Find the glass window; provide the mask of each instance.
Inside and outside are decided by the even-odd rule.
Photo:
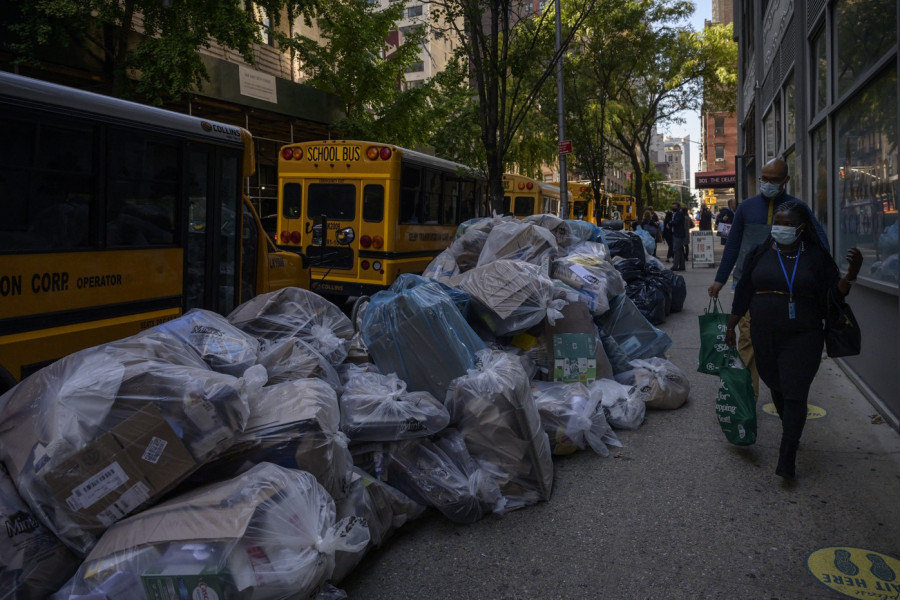
[[[330,220],[349,221],[355,219],[356,197],[356,186],[352,184],[313,183],[308,186],[308,204],[307,217],[316,221],[323,215]]]
[[[786,129],[785,136],[785,146],[790,148],[795,142],[796,121],[795,100],[795,88],[793,78],[791,78],[786,85],[784,90],[785,106],[785,125]]]
[[[175,242],[175,227],[176,201],[178,194],[178,145],[146,137],[138,133],[119,130],[110,133],[107,155],[109,181],[108,187],[106,227],[107,245],[114,247],[171,245]]]
[[[724,121],[725,121],[724,117],[716,117],[714,120],[714,135],[718,137],[725,135],[724,128]]]
[[[764,133],[764,148],[765,158],[764,163],[768,162],[776,156],[777,149],[775,117],[774,110],[770,110],[763,121]]]
[[[717,144],[715,147],[715,158],[716,162],[725,162],[725,146],[721,144]]]
[[[379,222],[383,220],[384,212],[384,186],[375,184],[369,184],[364,187],[363,194],[363,219],[367,222]]]
[[[816,114],[825,108],[828,102],[827,91],[827,73],[826,38],[823,30],[813,39],[813,67],[811,71],[813,79],[813,114]]]
[[[455,224],[458,200],[459,196],[459,182],[457,178],[445,175],[443,183],[443,194],[441,212],[441,224]]]
[[[188,168],[189,194],[189,218],[185,249],[186,256],[185,261],[184,300],[186,309],[201,308],[205,306],[206,274],[207,207],[209,178],[209,151],[194,150],[189,153]]]
[[[860,275],[897,285],[898,281],[898,226],[896,200],[900,187],[898,180],[900,161],[896,123],[898,110],[896,65],[891,65],[874,83],[864,89],[835,115],[835,153],[839,176],[835,192],[837,239],[835,245],[835,256],[842,261],[848,247],[856,246],[864,253],[865,261]]]
[[[504,196],[503,200],[502,213],[504,215],[511,215],[511,198],[508,196]]]
[[[799,169],[796,164],[796,152],[793,150],[784,153],[784,157],[790,178],[786,187],[786,192],[797,197],[801,194],[802,186],[802,169]]]
[[[285,183],[283,187],[283,196],[282,215],[284,218],[295,219],[300,218],[302,214],[302,184],[294,182],[292,183]]]
[[[420,16],[422,16],[423,12],[423,6],[420,4],[418,5],[409,6],[407,10],[407,17],[410,18]]]
[[[476,216],[478,207],[476,196],[476,186],[474,181],[470,180],[462,180],[461,185],[460,201],[458,218],[459,222],[463,222]]]
[[[420,197],[422,178],[421,168],[403,164],[401,174],[401,186],[398,219],[398,223],[405,224],[422,223],[422,218],[421,214],[422,210]]]
[[[431,169],[424,169],[424,184],[422,197],[424,214],[423,218],[423,222],[433,224],[439,222],[440,214],[442,186],[440,173]]]
[[[827,168],[827,134],[825,125],[821,125],[813,132],[812,141],[813,176],[812,181],[812,208],[816,217],[824,227],[828,222],[828,194],[829,180]]]
[[[412,63],[406,68],[406,72],[411,73],[416,72],[420,72],[424,71],[424,61],[417,61]]]
[[[219,157],[218,163],[218,197],[216,204],[219,225],[217,235],[219,279],[217,288],[218,300],[215,310],[223,314],[231,312],[236,305],[236,295],[240,281],[237,277],[240,273],[238,234],[240,229],[241,209],[240,197],[241,181],[240,155],[230,153]]]
[[[535,199],[533,197],[523,196],[517,196],[515,199],[514,212],[515,216],[520,217],[528,216],[534,214]]]
[[[838,97],[851,88],[854,82],[889,51],[897,41],[896,0],[868,0],[864,2],[857,0],[840,0],[835,7],[836,49],[836,73]]]

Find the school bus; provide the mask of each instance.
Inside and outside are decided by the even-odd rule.
[[[503,174],[502,179],[504,194],[502,210],[503,215],[512,215],[520,219],[537,214],[547,214],[560,215],[561,200],[561,193],[558,185],[547,183],[517,174]]]
[[[570,203],[569,208],[569,219],[582,220],[598,225],[597,214],[597,208],[590,182],[584,181],[579,182],[573,182],[567,186],[572,193],[573,199]]]
[[[636,201],[634,197],[626,194],[605,194],[608,199],[609,211],[609,218],[615,220],[621,220],[626,229],[630,229],[637,218],[637,213]]]
[[[278,208],[277,243],[281,249],[303,252],[310,262],[310,289],[338,301],[349,296],[369,295],[390,285],[401,273],[421,273],[434,257],[449,245],[459,223],[471,218],[488,215],[487,183],[483,175],[463,165],[392,145],[365,141],[329,140],[289,144],[281,148],[278,164]]]
[[[254,167],[252,139],[247,131],[231,126],[32,79],[0,72],[0,200],[4,213],[0,223],[0,390],[5,390],[44,365],[80,349],[128,336],[177,316],[190,308],[204,308],[225,314],[254,295],[290,285],[308,287],[308,276],[299,255],[279,251],[264,232],[258,216],[241,190]]]

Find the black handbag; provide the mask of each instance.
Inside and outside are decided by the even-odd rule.
[[[844,300],[840,298],[830,289],[827,294],[827,306],[825,328],[825,342],[827,355],[832,358],[859,355],[861,350],[861,332],[857,321],[850,307]]]

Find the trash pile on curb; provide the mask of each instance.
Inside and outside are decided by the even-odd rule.
[[[554,457],[588,449],[604,457],[621,444],[614,431],[639,428],[648,409],[678,409],[691,392],[686,375],[664,357],[672,341],[655,325],[682,306],[686,292],[684,280],[644,253],[640,236],[541,214],[521,221],[509,218],[477,219],[461,225],[451,246],[433,261],[423,276],[405,275],[361,306],[354,323],[337,307],[313,293],[291,287],[254,298],[225,317],[199,309],[134,336],[74,353],[33,374],[0,398],[0,509],[11,541],[0,548],[0,599],[123,600],[346,598],[337,587],[367,553],[381,546],[397,529],[430,509],[457,523],[468,523],[551,499]]]

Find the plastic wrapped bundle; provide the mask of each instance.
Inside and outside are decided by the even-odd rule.
[[[356,517],[364,519],[369,526],[370,542],[364,549],[353,552],[340,551],[336,552],[336,565],[331,580],[339,582],[351,572],[368,551],[379,548],[395,531],[410,521],[419,518],[425,510],[425,506],[413,500],[394,487],[382,482],[359,468],[354,468],[348,493],[344,499],[336,500],[337,518]]]
[[[312,473],[333,499],[342,498],[347,492],[351,475],[352,463],[347,437],[340,431],[340,411],[337,394],[331,386],[318,379],[302,379],[263,388],[251,404],[251,411],[245,430],[237,436],[234,444],[218,458],[200,468],[185,484],[182,489],[232,477],[259,463],[267,462]]]
[[[19,495],[4,467],[0,463],[0,519],[5,525],[4,540],[0,547],[0,598],[7,600],[28,600],[47,597],[54,592],[75,573],[80,563],[76,557],[47,529],[34,517]]]
[[[423,272],[423,276],[439,282],[446,282],[460,274],[460,268],[456,261],[456,254],[448,247],[435,257],[426,267]]]
[[[200,367],[177,365],[144,359],[133,353],[147,339],[128,339],[122,344],[130,349],[123,351],[118,342],[92,348],[65,357],[24,380],[0,399],[0,458],[7,466],[19,492],[34,514],[76,553],[85,554],[108,525],[154,502],[203,463],[228,448],[246,424],[249,413],[249,400],[265,382],[265,370],[259,366],[250,367],[241,379]]]
[[[298,338],[309,344],[333,365],[339,365],[346,358],[350,340],[354,333],[352,322],[338,307],[317,294],[298,288],[289,287],[258,296],[239,306],[228,317],[228,321],[243,331],[257,338],[278,341],[288,338]]]
[[[587,242],[576,246],[567,256],[554,260],[550,273],[552,278],[560,281],[577,290],[581,299],[595,315],[603,315],[609,308],[609,300],[625,291],[625,284],[620,274],[608,259],[603,246],[592,242]]]
[[[409,273],[405,273],[399,275],[389,289],[394,292],[399,292],[405,289],[411,289],[418,286],[430,283],[434,283],[435,281],[426,277]],[[441,288],[451,299],[457,307],[462,315],[467,315],[470,301],[469,295],[464,291],[460,289],[451,287],[443,283],[438,282]]]
[[[600,404],[600,395],[591,395],[586,386],[580,383],[532,382],[533,392],[544,430],[548,435],[552,452],[558,455],[566,455],[589,447],[602,456],[608,456],[610,452],[608,446],[620,447],[621,444],[606,419],[605,412]]]
[[[230,324],[225,318],[216,313],[200,309],[194,309],[178,318],[156,326],[139,334],[134,338],[139,339],[150,337],[177,346],[185,346],[198,355],[212,370],[233,375],[237,377],[243,375],[244,371],[256,363],[259,351],[259,341]]]
[[[519,261],[539,265],[548,265],[556,255],[558,246],[555,237],[546,228],[519,221],[510,221],[497,224],[492,228],[484,245],[477,263],[478,268],[498,260],[508,260]]]
[[[541,227],[548,230],[553,235],[556,240],[558,249],[568,248],[578,242],[578,238],[573,234],[569,221],[564,220],[553,214],[539,214],[535,215],[526,216],[521,222]]]
[[[332,576],[337,550],[355,551],[365,547],[369,540],[368,528],[360,518],[350,517],[337,521],[334,502],[311,474],[264,463],[231,480],[208,486],[166,502],[118,523],[105,533],[73,579],[62,592],[65,598],[101,590],[111,578],[126,574],[143,589],[146,598],[217,598],[240,600],[283,600],[308,597]]]
[[[336,370],[340,377],[342,387],[351,379],[362,373],[382,373],[374,363],[366,362],[361,363],[345,363],[338,366]]]
[[[630,387],[629,396],[642,400],[646,405],[648,409],[674,409],[683,405],[690,395],[690,382],[685,373],[670,361],[660,358],[643,359],[631,361],[632,370],[615,376],[616,381]]]
[[[446,404],[451,416],[451,425],[460,431],[471,456],[483,466],[490,465],[510,510],[550,499],[553,477],[553,466],[548,437],[541,427],[540,417],[531,392],[530,383],[518,357],[500,352],[485,351],[478,354],[478,367],[454,381],[447,393]]]
[[[340,390],[341,384],[340,378],[332,364],[316,351],[313,346],[297,338],[287,338],[280,341],[260,340],[260,351],[258,361],[266,370],[268,377],[267,384],[272,385],[285,382],[312,377],[323,380],[336,389]]]
[[[598,325],[597,330],[599,339],[609,360],[613,375],[625,372],[631,370],[630,362],[628,357],[621,349],[618,344],[602,327]]]
[[[652,325],[640,312],[629,297],[624,294],[613,299],[610,303],[610,310],[597,318],[597,324],[614,339],[621,349],[631,360],[656,356],[662,356],[672,344],[672,340],[666,333]]]
[[[450,382],[474,366],[474,353],[484,348],[484,344],[467,323],[450,298],[436,282],[397,292],[378,292],[367,306],[362,329],[364,341],[374,362],[383,373],[395,373],[406,382],[410,391],[425,391],[440,399],[444,398]]]
[[[378,441],[392,441],[432,435],[445,428],[449,421],[449,414],[441,402],[428,392],[408,392],[406,383],[393,374],[386,375],[362,372],[349,377],[340,399],[341,429],[353,442]]]
[[[574,237],[579,243],[581,242],[588,241],[595,242],[600,239],[601,233],[601,228],[587,221],[579,220],[567,220],[566,222],[571,230],[573,239]]]
[[[630,395],[628,388],[614,380],[600,379],[592,383],[588,388],[591,395],[597,397],[606,415],[607,421],[613,428],[629,430],[637,429],[642,424],[646,414],[646,404],[638,398]]]
[[[497,483],[491,474],[479,467],[469,454],[461,435],[456,430],[447,429],[434,442],[430,439],[408,440],[390,445],[386,465],[388,483],[418,502],[434,508],[455,523],[474,523],[491,512],[502,512],[505,503]]]
[[[565,300],[557,298],[558,294],[552,280],[543,275],[540,267],[525,262],[506,260],[498,260],[492,263],[480,266],[454,279],[452,284],[468,292],[474,301],[473,310],[493,334],[500,336],[514,335],[528,330],[546,318],[552,323],[561,315],[560,311],[565,304]]]

